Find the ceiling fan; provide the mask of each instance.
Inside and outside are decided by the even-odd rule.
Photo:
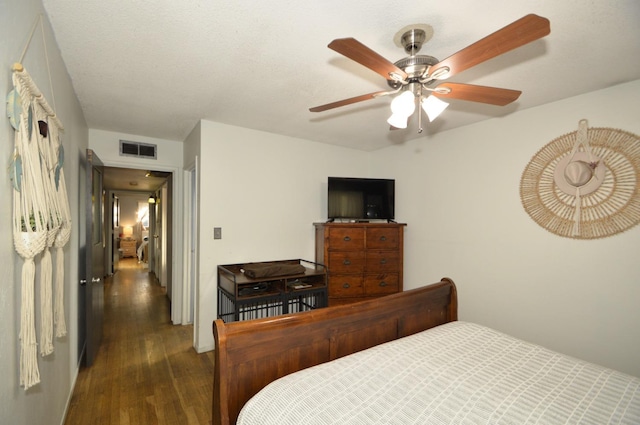
[[[383,76],[392,90],[374,92],[310,108],[310,112],[319,112],[383,96],[391,95],[402,92],[391,101],[392,115],[388,121],[392,128],[406,128],[408,119],[415,111],[417,101],[432,122],[449,104],[439,98],[449,98],[503,106],[515,101],[520,95],[521,91],[492,87],[450,82],[440,82],[476,65],[550,34],[550,24],[548,19],[530,13],[441,61],[431,56],[417,54],[430,35],[430,27],[417,25],[409,28],[400,35],[400,42],[409,56],[392,63],[354,38],[345,38],[333,40],[328,47]],[[418,113],[418,132],[422,132],[421,113]]]

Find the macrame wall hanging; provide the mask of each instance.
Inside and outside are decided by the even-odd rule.
[[[520,197],[525,210],[537,224],[557,235],[577,239],[593,239],[607,237],[627,230],[640,222],[640,191],[638,183],[640,179],[640,138],[634,134],[613,128],[588,128],[587,120],[581,120],[577,131],[560,136],[542,148],[531,160],[523,172],[520,185]]]
[[[64,152],[60,137],[63,127],[53,110],[28,73],[20,63],[15,63],[12,77],[14,88],[7,96],[7,115],[14,130],[14,152],[9,169],[13,192],[13,237],[15,249],[24,261],[22,271],[20,323],[20,384],[26,390],[40,382],[38,363],[35,318],[35,291],[36,261],[40,260],[39,286],[40,290],[40,352],[43,357],[54,352],[53,336],[62,337],[67,334],[64,313],[64,247],[69,239],[71,231],[71,217],[63,170]],[[55,285],[53,281],[53,263],[50,251],[52,247],[56,248],[56,264]],[[41,15],[36,23],[40,23],[44,39]],[[35,25],[28,42],[34,35]]]

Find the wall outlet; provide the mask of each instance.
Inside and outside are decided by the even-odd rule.
[[[214,227],[214,239],[222,239],[222,231],[221,227]]]

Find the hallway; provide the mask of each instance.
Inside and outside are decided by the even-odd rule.
[[[134,257],[121,260],[118,271],[111,277],[105,280],[105,301],[103,341],[94,365],[80,370],[69,407],[65,425],[88,424],[129,425],[139,424],[204,425],[211,424],[211,414],[213,375],[213,352],[197,354],[192,346],[193,326],[173,326],[170,321],[170,304],[165,291]]]

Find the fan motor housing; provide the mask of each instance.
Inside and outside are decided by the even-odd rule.
[[[408,76],[408,82],[417,82],[418,80],[425,72],[429,67],[439,63],[437,58],[427,55],[414,55],[399,60],[393,64],[403,70]],[[388,85],[394,89],[399,88],[403,83],[393,80],[387,80]]]

